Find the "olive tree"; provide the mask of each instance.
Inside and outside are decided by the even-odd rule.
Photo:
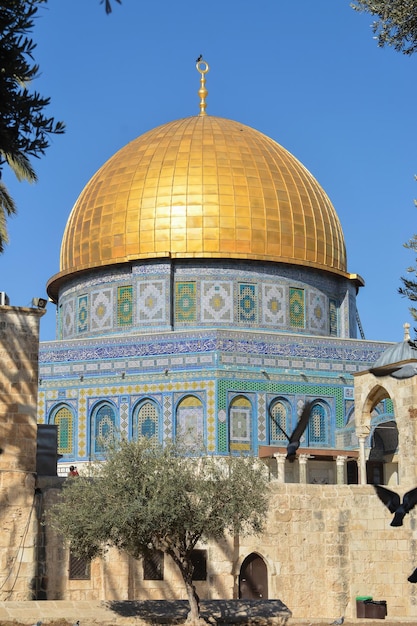
[[[417,3],[413,0],[355,0],[351,4],[352,8],[360,12],[367,12],[376,18],[371,26],[380,47],[387,45],[391,46],[396,50],[408,55],[412,54],[417,51]]]
[[[155,445],[147,437],[135,441],[122,441],[107,449],[105,461],[94,465],[92,475],[66,479],[61,499],[51,510],[51,524],[70,542],[71,550],[80,556],[92,558],[102,555],[109,546],[113,546],[136,558],[148,555],[150,549],[160,551],[171,557],[181,574],[190,606],[189,621],[198,621],[200,612],[198,595],[193,580],[192,552],[200,540],[217,540],[228,534],[257,534],[262,531],[268,504],[268,482],[265,465],[253,457],[231,456],[221,458],[205,455],[191,456],[188,451],[175,444]]]

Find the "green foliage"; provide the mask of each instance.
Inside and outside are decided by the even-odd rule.
[[[400,287],[398,291],[403,296],[408,298],[412,302],[417,302],[417,280],[411,278],[405,277],[400,277],[404,287]],[[404,244],[404,247],[408,249],[413,251],[417,255],[417,235],[415,234],[409,241]],[[408,267],[406,271],[410,274],[417,275],[417,256],[416,258],[416,265]],[[409,309],[411,313],[414,320],[417,320],[417,308],[412,305]],[[417,330],[415,327],[414,330],[417,334]]]
[[[186,586],[192,586],[192,571],[191,554],[199,540],[219,539],[227,533],[258,533],[262,531],[268,504],[268,485],[265,466],[255,459],[246,457],[217,458],[205,455],[193,457],[178,445],[154,446],[146,437],[136,441],[123,440],[109,449],[105,462],[94,466],[90,477],[81,477],[66,480],[61,501],[51,510],[51,524],[66,537],[75,553],[92,558],[102,554],[108,546],[114,546],[137,558],[148,553],[150,549],[159,550],[170,556],[179,568]]]
[[[38,74],[40,68],[33,61],[33,53],[36,45],[27,34],[32,30],[39,5],[47,0],[3,0],[1,4],[0,17],[0,178],[4,164],[9,165],[19,180],[36,181],[36,174],[30,162],[30,157],[40,157],[48,147],[50,135],[64,133],[64,123],[55,122],[54,118],[45,116],[44,111],[51,99],[43,97],[35,91],[31,92],[28,87]],[[2,182],[0,192],[0,252],[4,251],[4,246],[8,241],[6,222],[8,217],[16,212],[16,207]]]
[[[387,45],[391,46],[396,50],[408,55],[410,55],[417,51],[417,4],[415,0],[355,0],[351,4],[352,8],[360,12],[366,12],[378,18],[372,24],[373,31],[380,47]]]

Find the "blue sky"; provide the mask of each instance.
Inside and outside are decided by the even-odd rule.
[[[108,17],[97,0],[50,0],[40,13],[32,36],[37,44],[35,59],[42,73],[32,86],[43,95],[52,97],[47,113],[67,124],[67,134],[55,137],[44,158],[33,160],[40,180],[36,185],[18,183],[6,169],[3,177],[18,206],[18,215],[9,222],[10,245],[0,259],[0,290],[7,293],[13,306],[30,306],[33,297],[45,296],[47,279],[59,271],[59,253],[64,228],[74,202],[93,174],[109,157],[128,142],[155,126],[199,112],[199,77],[194,64],[200,52],[211,67],[207,77],[207,113],[240,121],[266,134],[289,150],[310,170],[328,194],[340,218],[346,241],[349,272],[360,274],[366,281],[358,297],[358,309],[367,340],[402,341],[404,321],[412,323],[408,301],[397,294],[400,278],[414,262],[414,255],[402,246],[417,230],[414,200],[417,196],[417,130],[415,119],[417,56],[408,58],[390,49],[378,49],[371,28],[371,16],[352,11],[347,0],[214,0],[199,3],[186,0],[123,0]],[[41,340],[55,339],[55,307],[51,302],[41,322]]]

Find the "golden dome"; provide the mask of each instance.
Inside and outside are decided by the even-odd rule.
[[[212,258],[245,259],[295,264],[321,269],[352,278],[346,271],[346,256],[343,232],[336,213],[327,195],[309,171],[292,155],[273,140],[252,128],[231,120],[205,115],[200,115],[167,123],[140,136],[121,149],[101,167],[86,186],[76,202],[68,220],[61,247],[60,272],[51,279],[48,286],[53,295],[63,278],[79,271],[142,259],[169,258]]]

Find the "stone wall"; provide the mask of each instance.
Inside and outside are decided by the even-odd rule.
[[[36,559],[36,547],[37,527],[36,512],[34,507],[37,433],[36,406],[38,380],[39,319],[45,312],[37,309],[0,306],[0,354],[1,358],[0,379],[0,497],[0,600],[24,600],[33,598],[32,592]]]
[[[336,615],[356,616],[356,596],[370,595],[376,600],[386,600],[389,618],[417,618],[417,588],[406,580],[417,565],[416,514],[412,512],[406,517],[403,528],[390,527],[391,515],[379,500],[371,485],[322,485],[280,484],[273,482],[270,509],[264,534],[259,537],[229,538],[220,544],[207,544],[208,558],[207,582],[195,583],[202,599],[230,599],[238,597],[238,581],[241,564],[250,553],[257,553],[265,562],[268,573],[268,598],[281,600],[292,612],[295,618],[311,619]],[[104,559],[93,562],[91,580],[68,580],[68,554],[63,542],[48,528],[47,541],[48,600],[84,600],[185,599],[183,584],[173,564],[165,559],[164,581],[144,581],[141,563],[110,550]],[[47,507],[55,500],[57,492],[50,484],[44,495],[44,501]]]

